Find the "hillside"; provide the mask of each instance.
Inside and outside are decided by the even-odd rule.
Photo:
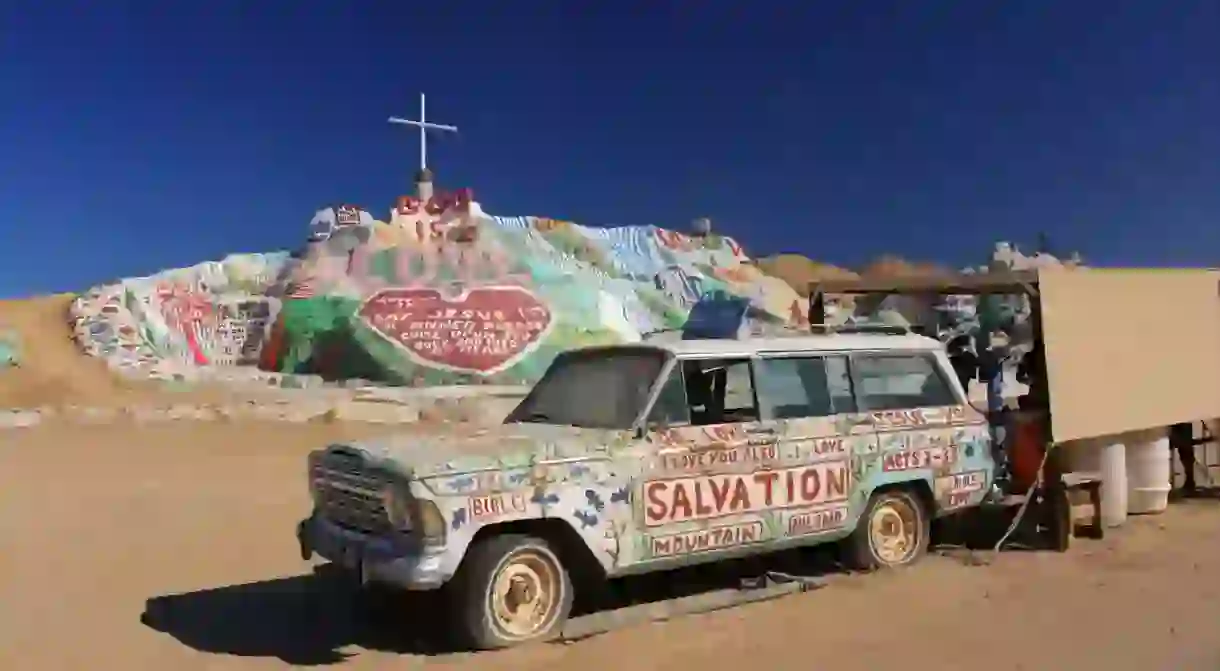
[[[88,289],[78,296],[13,303],[6,309],[23,342],[59,342],[61,363],[45,364],[44,378],[58,381],[60,393],[11,392],[21,405],[56,396],[120,396],[105,368],[122,378],[196,381],[217,377],[258,379],[260,369],[290,376],[318,376],[335,381],[356,378],[389,385],[517,384],[535,381],[556,353],[579,345],[637,341],[647,333],[681,328],[692,305],[707,296],[735,297],[747,303],[750,324],[782,324],[803,322],[804,301],[783,281],[757,269],[733,239],[715,234],[691,235],[655,227],[597,228],[537,217],[494,217],[484,213],[478,203],[460,194],[423,203],[402,198],[384,222],[359,208],[340,206],[321,209],[309,224],[302,249],[295,253],[245,254]],[[32,375],[48,361],[38,350],[24,351],[21,372],[4,373],[6,379]],[[102,378],[69,376],[79,351],[98,360],[87,362]],[[49,389],[54,383],[23,384],[22,389]],[[37,305],[38,323],[25,316]]]
[[[339,381],[355,378],[388,385],[530,384],[558,352],[580,345],[637,341],[649,333],[681,328],[690,309],[701,300],[733,298],[746,304],[749,325],[806,324],[804,295],[810,280],[858,276],[856,272],[789,253],[751,261],[734,239],[709,232],[698,236],[651,226],[598,228],[538,217],[493,217],[464,193],[424,201],[403,197],[384,222],[353,206],[324,207],[310,222],[304,247],[296,253],[245,254],[89,289],[75,297],[66,295],[0,303],[0,332],[15,331],[20,365],[0,372],[0,407],[80,403],[117,404],[162,393],[145,380],[199,381],[266,378],[264,371]],[[858,271],[863,276],[946,272],[944,267],[884,255]]]

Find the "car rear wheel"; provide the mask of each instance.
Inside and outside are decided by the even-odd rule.
[[[930,517],[924,504],[915,492],[908,490],[889,490],[874,494],[863,512],[854,531],[847,541],[846,558],[851,567],[860,570],[901,567],[916,562],[926,553],[930,534]]]

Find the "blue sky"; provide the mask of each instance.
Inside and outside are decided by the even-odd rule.
[[[409,184],[418,159],[416,135],[385,123],[388,115],[415,115],[419,91],[429,93],[429,117],[461,126],[461,136],[432,141],[430,158],[442,186],[470,186],[489,213],[545,215],[598,225],[651,224],[682,227],[694,216],[711,216],[719,230],[738,237],[752,254],[791,251],[850,265],[887,251],[958,264],[982,259],[996,238],[1033,242],[1038,230],[1104,264],[1214,265],[1220,235],[1220,3],[1189,0],[1086,2],[841,2],[615,1],[280,2],[190,1],[73,2],[20,0],[0,6],[0,296],[78,289],[97,282],[218,258],[227,252],[275,250],[299,245],[315,208],[336,201],[361,203],[381,216]]]

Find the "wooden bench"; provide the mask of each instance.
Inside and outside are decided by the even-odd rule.
[[[1087,493],[1092,511],[1092,517],[1088,532],[1089,537],[1100,539],[1104,537],[1104,527],[1101,516],[1101,502],[1102,478],[1099,472],[1080,471],[1064,473],[1060,476],[1058,487],[1044,485],[1028,493],[1006,496],[1001,505],[1012,507],[1022,505],[1026,499],[1032,497],[1023,522],[1034,532],[1039,547],[1047,547],[1062,552],[1068,550],[1075,530],[1070,496],[1072,492],[1083,491]],[[1054,477],[1050,472],[1045,477]]]
[[[1100,472],[1089,471],[1066,472],[1062,476],[1063,487],[1069,493],[1076,491],[1083,491],[1087,493],[1092,511],[1092,517],[1088,535],[1092,538],[1100,539],[1104,537],[1105,529],[1102,519],[1102,506],[1101,502],[1102,490],[1102,477]],[[1070,498],[1069,500],[1069,531],[1071,531],[1075,521],[1071,517]]]

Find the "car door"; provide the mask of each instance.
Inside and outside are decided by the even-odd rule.
[[[993,477],[993,464],[985,419],[966,404],[950,381],[946,367],[933,351],[856,353],[852,358],[852,376],[860,409],[871,414],[878,436],[881,453],[881,471],[874,479],[875,486],[921,479],[927,484],[937,505],[934,514],[978,503],[984,497]]]
[[[680,360],[664,384],[653,407],[646,437],[654,446],[654,453],[634,493],[641,546],[637,554],[642,562],[691,563],[713,559],[726,552],[747,550],[768,540],[759,512],[766,504],[765,482],[755,477],[756,471],[769,469],[778,459],[778,435],[774,427],[760,419],[751,358],[746,356],[719,358],[691,358]]]
[[[848,356],[840,353],[764,354],[757,367],[758,390],[763,418],[773,420],[779,433],[782,470],[779,480],[786,485],[781,508],[777,513],[778,534],[783,540],[799,542],[833,540],[850,532],[867,499],[860,496],[861,482],[869,467],[877,459],[878,443],[871,416],[859,412],[853,395]],[[786,483],[791,479],[801,484],[789,496]]]

